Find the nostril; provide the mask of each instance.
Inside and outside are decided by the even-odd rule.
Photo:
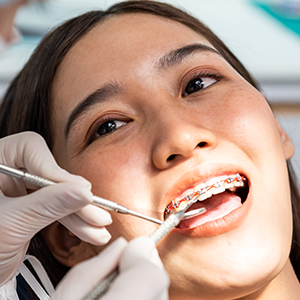
[[[207,143],[205,142],[200,142],[197,146],[201,148],[206,146]]]
[[[170,155],[167,159],[168,162],[174,160],[178,154],[174,154]],[[202,148],[206,146],[207,144],[207,142],[201,142],[196,146]]]
[[[176,156],[175,153],[174,155],[170,155],[167,159],[167,161],[169,161],[173,160]]]

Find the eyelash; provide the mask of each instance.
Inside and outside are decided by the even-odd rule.
[[[102,126],[109,123],[109,122],[120,123],[124,123],[124,125],[119,126],[121,127],[125,125],[130,122],[130,120],[125,118],[121,118],[117,119],[117,117],[106,117],[108,118],[101,119],[96,121],[95,125],[93,126],[92,133],[89,139],[88,140],[87,145],[91,144],[93,141],[99,138],[104,137],[115,131],[117,129],[112,129],[112,131],[102,134],[104,135],[99,135],[98,132],[101,127]],[[119,128],[118,126],[117,130]]]
[[[97,121],[95,125],[93,126],[94,128],[90,137],[88,140],[87,145],[91,144],[93,141],[99,138],[104,137],[114,132],[117,128],[112,130],[111,132],[105,133],[103,135],[99,135],[98,132],[101,127],[107,123],[112,122],[121,122],[126,123],[123,125],[121,125],[121,127],[125,125],[129,122],[131,121],[123,117],[123,120],[112,117],[108,117]],[[190,83],[194,80],[198,78],[202,80],[204,78],[211,78],[216,80],[216,82],[212,83],[207,87],[205,87],[193,93],[195,93],[201,91],[216,83],[222,79],[224,77],[218,72],[213,72],[208,70],[204,71],[203,70],[191,76],[183,86],[184,86],[183,91],[183,95],[181,96],[185,97],[189,95],[184,95],[186,89]]]
[[[207,70],[203,70],[191,76],[190,76],[187,81],[183,84],[182,95],[182,97],[186,97],[193,93],[187,94],[186,91],[186,90],[189,84],[196,79],[200,79],[204,82],[206,82],[201,79],[207,78],[214,79],[217,81],[213,83],[212,83],[207,87],[205,87],[199,90],[194,92],[194,93],[199,92],[209,87],[214,84],[223,79],[223,77],[220,73],[216,71]]]

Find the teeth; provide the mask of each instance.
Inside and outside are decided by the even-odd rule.
[[[189,195],[185,197],[185,200],[188,201],[192,199],[194,197],[191,195]]]
[[[198,198],[199,201],[203,201],[207,199],[212,196],[212,195],[211,191],[209,191],[205,193]]]
[[[234,188],[234,183],[226,183],[224,184],[225,188],[230,189],[230,188]]]
[[[187,194],[184,198],[180,199],[172,200],[172,202],[167,206],[165,210],[165,214],[170,214],[173,210],[178,211],[184,209],[191,199],[192,200],[195,196],[200,195],[197,201],[203,201],[209,198],[213,195],[216,195],[221,193],[228,189],[234,193],[238,187],[244,186],[245,178],[238,173],[236,175],[224,176],[216,177],[211,179],[205,183],[202,183],[194,188],[192,194]]]
[[[225,191],[225,187],[223,186],[221,186],[218,188],[211,189],[213,190],[211,191],[213,195],[215,195],[221,193]]]
[[[199,189],[199,194],[202,195],[207,192],[207,190],[210,188],[208,186],[204,186],[206,187],[201,187],[203,188]]]

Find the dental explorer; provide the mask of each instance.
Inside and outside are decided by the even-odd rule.
[[[151,222],[162,225],[163,221],[144,215],[129,209],[128,208],[109,200],[94,195],[92,196],[93,202],[91,203],[102,208],[108,210],[123,214],[127,214],[144,219]],[[39,176],[33,175],[27,172],[22,171],[8,166],[0,163],[0,173],[2,173],[22,180],[40,187],[44,187],[52,185],[57,184],[56,182],[49,180]]]
[[[189,207],[195,203],[201,195],[197,195],[183,210],[169,216],[149,237],[154,241],[156,245],[169,233],[170,233],[172,229],[176,227],[184,217],[185,213]],[[116,278],[118,274],[118,269],[113,270],[108,276],[103,279],[96,288],[85,297],[84,300],[94,300],[98,299],[106,293],[109,288],[112,281]],[[202,213],[206,212],[206,208],[201,208],[190,212],[190,217],[196,215],[202,214]]]

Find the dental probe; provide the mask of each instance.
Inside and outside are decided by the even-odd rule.
[[[108,210],[123,214],[127,214],[147,220],[157,224],[162,224],[163,221],[144,215],[129,209],[128,208],[109,200],[94,195],[92,196],[93,202],[91,203],[102,208]],[[40,187],[44,187],[52,185],[57,184],[56,182],[46,179],[42,177],[25,172],[8,166],[0,163],[0,173],[2,173],[22,180]]]
[[[189,207],[195,203],[201,195],[197,195],[183,210],[169,216],[166,221],[163,222],[149,237],[154,241],[156,245],[169,233],[170,233],[172,229],[176,227],[184,217],[185,213]],[[118,274],[118,270],[116,269],[113,271],[101,281],[97,287],[84,298],[84,300],[95,300],[102,296],[106,293],[109,288],[112,281],[116,278]],[[190,216],[194,213],[195,215],[206,212],[206,210],[204,207],[190,212]]]

